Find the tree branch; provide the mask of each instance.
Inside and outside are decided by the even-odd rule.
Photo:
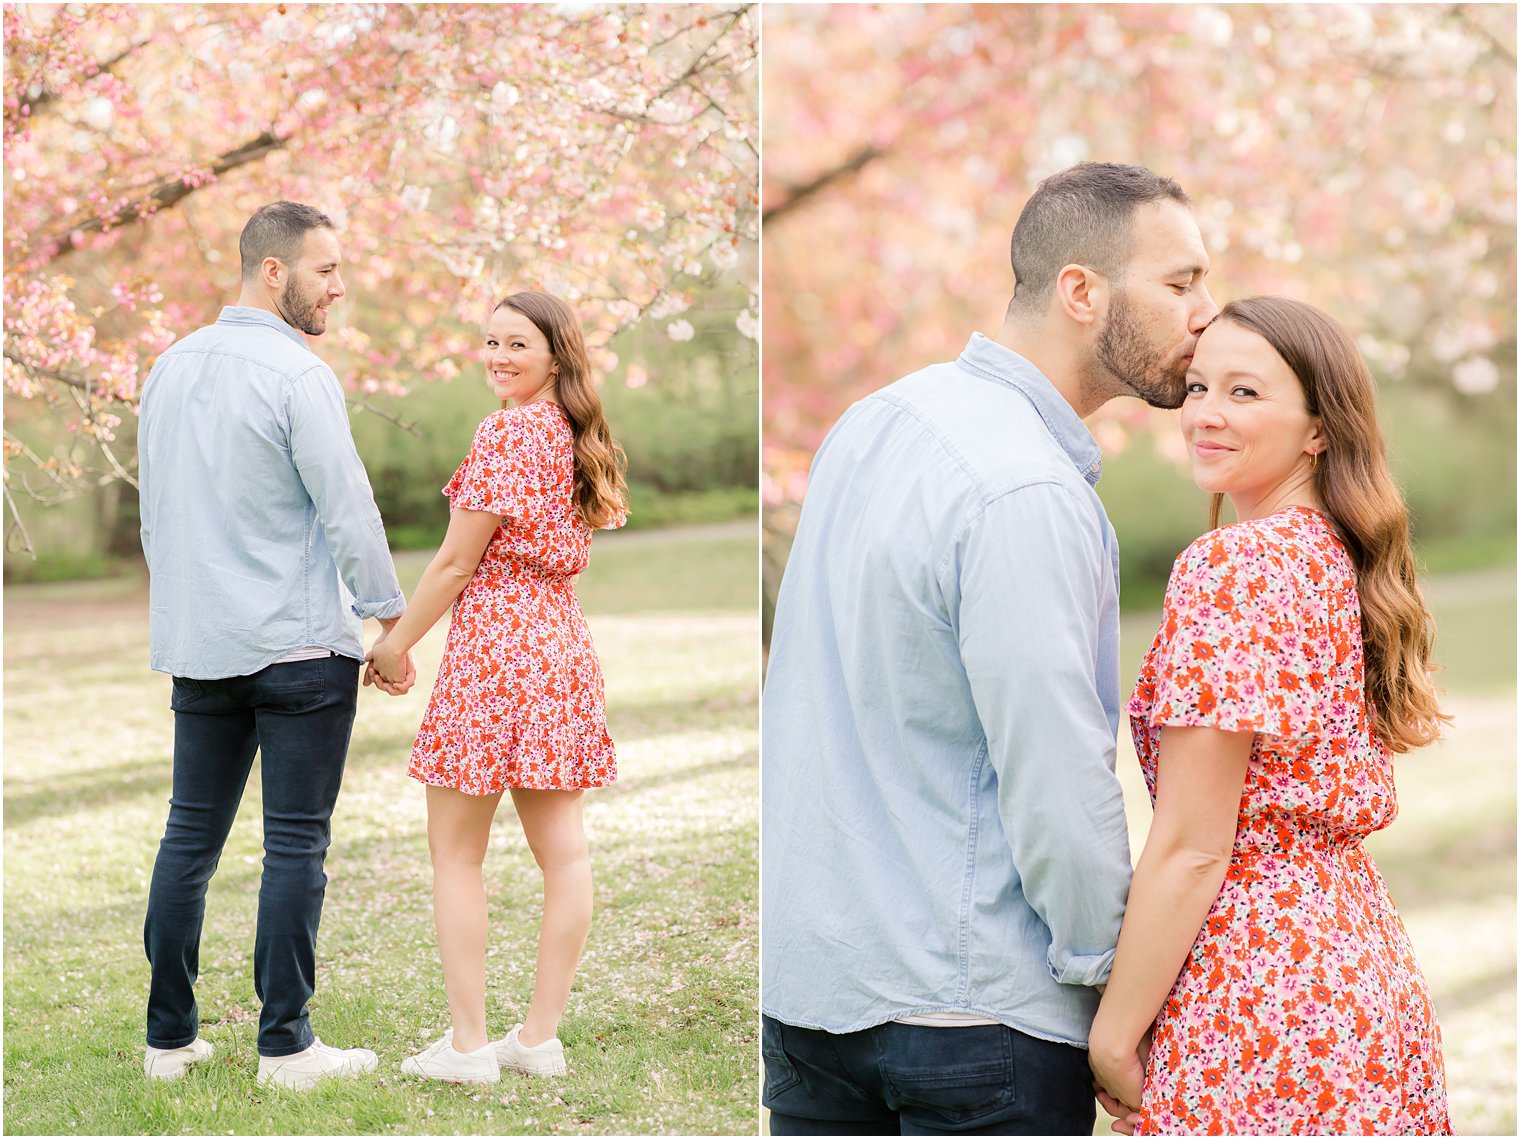
[[[880,147],[868,144],[842,163],[799,186],[789,188],[786,197],[779,203],[764,209],[762,213],[762,225],[794,209],[804,201],[839,180],[857,173],[866,165],[884,153]]]
[[[114,67],[131,55],[148,45],[151,40],[141,40],[130,44],[110,59],[97,63],[97,72],[86,79],[92,79],[104,74],[110,74]],[[56,102],[59,97],[55,92],[44,87],[38,97],[21,100],[20,108],[25,108],[27,117],[34,119],[39,111],[46,109]]]
[[[30,448],[10,432],[6,431],[5,438],[17,448],[17,453],[28,460],[37,470],[46,475],[59,487],[66,491],[73,491],[71,485],[54,471],[45,465],[45,461]],[[35,500],[39,497],[28,488],[28,492]]]
[[[399,416],[384,410],[360,398],[349,399],[349,405],[353,410],[372,414],[417,437],[421,437],[423,433],[415,421],[409,422],[402,420]]]
[[[100,231],[132,222],[145,214],[169,208],[188,196],[199,187],[186,185],[182,177],[164,180],[140,203],[127,206],[117,213],[106,217],[92,217],[68,228],[67,232],[45,244],[55,245],[57,250],[49,260],[63,255],[73,248],[70,238],[74,235]],[[285,146],[287,140],[266,131],[255,139],[221,155],[212,162],[210,170],[215,178],[240,166],[256,161]]]
[[[106,439],[97,433],[92,438],[93,445],[106,459],[112,468],[116,477],[126,482],[135,489],[139,489],[138,483],[116,458]],[[98,432],[100,426],[95,409],[91,407],[87,392],[81,392],[76,390],[71,393],[85,421],[96,427]],[[112,480],[112,476],[108,474],[99,480],[98,485],[104,486]]]
[[[649,102],[655,102],[669,94],[705,68],[704,61],[713,50],[733,29],[753,5],[746,5],[729,13],[731,17],[728,23],[708,45],[696,57],[683,74],[671,82]]]
[[[91,385],[87,378],[41,367],[27,360],[7,347],[4,351],[4,358],[18,364],[33,376],[53,380],[84,391],[90,391]]]
[[[1452,16],[1468,30],[1486,41],[1492,49],[1513,67],[1517,62],[1515,48],[1502,42],[1495,33],[1472,16],[1469,12],[1470,4],[1456,4],[1452,10]]]
[[[23,523],[7,482],[3,489],[5,502],[10,513],[12,524],[12,531],[19,531],[21,538],[20,552],[27,554],[32,560],[36,561],[36,555],[28,532]],[[7,534],[6,549],[10,548],[10,534]]]

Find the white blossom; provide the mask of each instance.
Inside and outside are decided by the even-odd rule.
[[[1463,394],[1472,395],[1481,394],[1492,391],[1497,387],[1500,378],[1498,368],[1490,358],[1475,355],[1464,360],[1454,366],[1451,373],[1452,384]]]

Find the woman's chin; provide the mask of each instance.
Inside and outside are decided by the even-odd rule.
[[[1206,468],[1201,469],[1195,464],[1192,474],[1194,483],[1200,490],[1206,493],[1228,493],[1230,488],[1227,484],[1229,480],[1221,478],[1219,474]]]

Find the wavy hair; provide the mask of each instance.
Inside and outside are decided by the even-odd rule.
[[[1282,297],[1257,297],[1229,302],[1215,319],[1231,322],[1262,336],[1288,365],[1303,387],[1308,411],[1319,418],[1326,447],[1317,459],[1313,483],[1355,565],[1360,600],[1366,699],[1374,730],[1394,753],[1402,753],[1435,741],[1448,715],[1440,710],[1430,659],[1436,626],[1417,584],[1407,508],[1388,468],[1384,439],[1377,420],[1372,375],[1352,340],[1329,316],[1307,304]],[[1212,496],[1210,526],[1219,526],[1223,495]]]
[[[591,528],[601,528],[616,522],[627,510],[626,456],[614,438],[606,420],[599,395],[591,385],[589,364],[580,323],[567,304],[551,294],[535,291],[522,291],[505,296],[496,307],[506,307],[528,318],[546,338],[551,355],[558,367],[557,396],[572,426],[574,462],[573,502],[580,518]]]

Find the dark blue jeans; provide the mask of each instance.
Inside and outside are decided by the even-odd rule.
[[[315,983],[315,945],[327,880],[323,866],[330,839],[330,821],[341,781],[355,713],[360,662],[336,655],[320,659],[271,665],[253,675],[213,680],[174,679],[171,706],[175,715],[173,786],[168,819],[153,871],[143,936],[152,974],[147,1013],[147,1044],[161,1048],[184,1047],[198,1036],[198,1016],[194,993],[207,890],[240,803],[256,750],[262,753],[264,856],[254,951],[255,990],[262,1004],[258,1041],[260,1055],[281,1056],[303,1051],[313,1040],[306,1007]]]
[[[1086,1052],[1076,1047],[1045,1041],[1003,1026],[925,1027],[891,1022],[853,1033],[839,1034],[790,1026],[766,1016],[761,1029],[765,1073],[763,1104],[770,1109],[771,1135],[895,1135],[900,1134],[1091,1135],[1097,1110]]]

